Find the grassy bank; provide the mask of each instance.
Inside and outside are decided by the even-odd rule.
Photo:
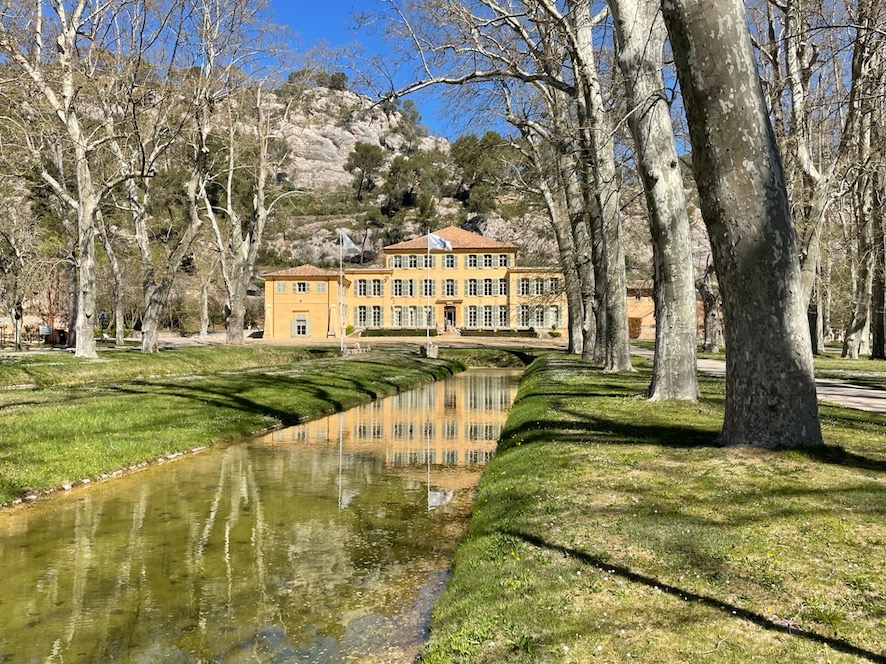
[[[134,354],[125,360],[136,364],[130,367],[130,379],[79,386],[93,369],[89,363],[74,363],[68,388],[0,390],[0,506],[24,495],[38,493],[176,453],[276,426],[290,424],[407,389],[451,374],[464,368],[455,361],[420,359],[416,353],[378,351],[354,357],[293,362],[292,350],[263,347],[242,349],[216,348],[169,350],[159,358]],[[10,365],[4,365],[0,372],[20,370]],[[166,367],[166,374],[158,372],[158,361]],[[115,375],[126,373],[117,365]]]
[[[536,349],[524,348],[520,349],[485,347],[469,348],[439,347],[439,357],[456,361],[468,367],[513,368],[521,368],[530,364],[540,355]]]
[[[886,661],[886,579],[883,556],[886,536],[886,417],[823,406],[822,416],[830,448],[816,454],[711,447],[722,418],[723,382],[710,377],[700,378],[705,397],[699,404],[649,403],[642,395],[649,381],[649,363],[637,361],[640,371],[631,375],[604,374],[573,358],[550,356],[530,366],[503,433],[500,451],[485,471],[468,531],[457,552],[451,582],[435,608],[424,662],[801,662]]]
[[[93,385],[162,377],[278,366],[337,354],[336,349],[301,347],[247,346],[235,347],[218,345],[202,347],[182,347],[147,355],[134,350],[101,350],[98,360],[85,360],[64,351],[11,353],[0,356],[0,389],[12,387],[55,387]]]

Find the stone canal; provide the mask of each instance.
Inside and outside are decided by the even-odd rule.
[[[446,582],[454,546],[463,529],[481,469],[491,456],[520,379],[518,371],[472,370],[448,380],[306,424],[274,432],[53,498],[28,508],[0,513],[0,662],[413,662],[425,635],[431,606]]]

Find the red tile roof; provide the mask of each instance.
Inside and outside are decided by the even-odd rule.
[[[275,277],[339,277],[339,272],[322,269],[309,264],[305,264],[297,267],[289,268],[273,272],[265,273],[262,278]]]
[[[516,250],[516,246],[489,238],[467,231],[456,226],[450,226],[433,232],[451,243],[454,250],[481,249]],[[427,234],[416,238],[384,247],[383,251],[427,250]],[[441,253],[440,250],[431,250],[435,253]]]

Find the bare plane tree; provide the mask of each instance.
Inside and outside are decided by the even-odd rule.
[[[692,161],[722,296],[727,347],[726,408],[720,442],[725,445],[754,445],[768,447],[810,447],[822,444],[805,302],[801,285],[799,257],[789,211],[785,181],[745,17],[744,3],[739,0],[723,0],[715,4],[698,0],[662,0],[662,7],[674,55],[693,148]]]
[[[683,188],[682,174],[674,140],[674,134],[661,71],[666,31],[658,5],[643,0],[609,0],[618,44],[618,61],[625,78],[630,106],[629,125],[636,149],[638,170],[644,187],[653,246],[656,331],[656,339],[653,374],[650,390],[651,400],[672,399],[695,400],[697,396],[696,358],[697,328],[690,225]]]
[[[290,191],[272,195],[269,181],[279,160],[271,154],[272,131],[271,122],[286,119],[289,109],[268,109],[260,85],[238,97],[239,113],[235,116],[230,106],[225,145],[227,157],[220,171],[217,185],[220,191],[221,202],[215,203],[211,200],[205,182],[200,191],[205,217],[209,219],[217,247],[220,267],[226,294],[225,315],[227,344],[244,344],[244,324],[246,309],[246,297],[267,222],[277,203],[286,199]],[[236,181],[246,179],[250,189],[243,201],[238,200]],[[240,158],[247,149],[250,153],[247,159]],[[254,135],[245,135],[243,130],[254,131]]]
[[[31,108],[44,107],[43,123],[52,123],[70,153],[74,172],[70,189],[64,186],[40,157],[44,145],[37,135],[28,136],[35,160],[39,164],[41,177],[76,216],[77,226],[75,263],[77,267],[76,356],[96,358],[94,327],[97,321],[95,283],[95,260],[96,216],[102,200],[116,183],[101,181],[99,161],[103,143],[91,132],[90,102],[85,95],[84,82],[95,81],[107,46],[107,30],[114,21],[118,7],[110,2],[94,7],[86,0],[70,3],[63,0],[24,4],[5,1],[0,6],[0,50],[9,68],[21,77],[21,82],[35,91]],[[55,35],[54,48],[44,48],[45,35]]]
[[[567,195],[576,184],[579,192],[569,210],[574,229],[588,226],[587,247],[573,234],[576,255],[593,257],[596,277],[595,304],[585,303],[584,312],[599,311],[594,345],[583,343],[583,354],[596,353],[607,371],[631,370],[627,320],[626,284],[618,191],[619,185],[614,157],[613,122],[608,118],[594,58],[592,32],[605,15],[605,11],[592,14],[589,2],[574,2],[566,12],[551,1],[505,3],[489,0],[411,3],[405,9],[390,0],[401,35],[415,45],[421,65],[413,83],[396,91],[402,95],[433,85],[466,86],[502,82],[535,87],[540,97],[553,99],[552,90],[569,97],[570,109],[565,112],[578,117],[573,136],[558,135],[551,140],[576,143],[569,174],[563,174]],[[525,127],[520,113],[501,110]]]

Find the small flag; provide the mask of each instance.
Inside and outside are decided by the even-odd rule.
[[[440,506],[448,504],[452,499],[454,494],[452,490],[440,491],[432,491],[428,490],[428,509],[430,510]]]
[[[437,234],[429,233],[428,236],[428,248],[449,251],[453,250],[452,244]]]
[[[344,231],[340,229],[339,231],[342,248],[344,253],[359,253],[362,251]]]

